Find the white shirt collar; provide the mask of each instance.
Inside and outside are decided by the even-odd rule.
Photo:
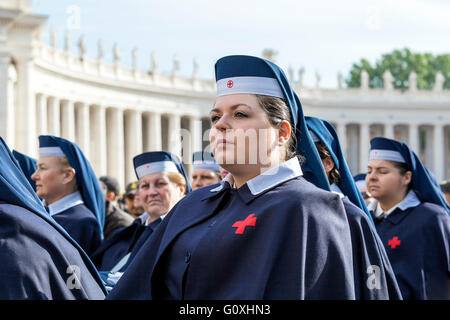
[[[250,191],[253,195],[257,195],[261,193],[274,187],[275,186],[293,178],[304,175],[303,173],[297,157],[295,157],[275,167],[274,167],[255,177],[251,179],[246,183]],[[223,189],[224,183],[229,183],[230,185],[234,185],[234,180],[230,172],[222,181],[220,186],[210,190],[210,192],[217,192]]]
[[[84,203],[80,192],[78,191],[64,197],[53,203],[49,205],[48,204],[49,214],[52,216],[67,210],[68,209],[80,204]]]
[[[382,209],[378,201],[374,200],[369,203],[368,208],[369,210],[374,212],[375,217],[380,217],[383,213],[385,217],[392,213],[395,209],[399,208],[403,211],[409,208],[418,206],[421,202],[414,191],[410,190],[404,199],[400,202],[387,211],[385,213]]]

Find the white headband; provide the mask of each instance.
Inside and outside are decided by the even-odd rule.
[[[406,163],[405,159],[403,157],[400,152],[391,150],[375,149],[374,149],[370,151],[369,160],[375,159],[393,161],[402,163]]]
[[[217,81],[217,97],[219,96],[233,94],[255,94],[266,95],[280,98],[284,98],[284,95],[279,84],[277,80],[273,78],[261,77],[251,77],[247,76],[245,77],[237,77],[225,78]]]
[[[66,156],[60,147],[40,147],[39,150],[39,156],[42,157],[66,157]]]
[[[136,172],[138,179],[146,175],[158,172],[170,172],[179,173],[179,172],[176,166],[173,162],[169,161],[161,161],[157,162],[152,162],[144,164],[136,168]]]

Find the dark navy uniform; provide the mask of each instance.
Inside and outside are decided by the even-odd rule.
[[[0,293],[0,299],[55,299],[59,300],[72,299],[104,299],[105,293],[99,277],[95,269],[67,239],[47,222],[35,214],[21,207],[0,202],[0,262],[0,276],[1,280]]]
[[[450,219],[444,208],[431,203],[422,203],[417,206],[408,208],[404,210],[397,208],[385,218],[375,219],[376,228],[388,255],[393,268],[404,299],[450,299]]]
[[[353,267],[355,286],[355,295],[356,299],[368,300],[383,299],[401,299],[401,294],[388,258],[380,239],[377,234],[369,212],[359,191],[349,169],[336,132],[334,128],[328,121],[313,117],[305,117],[307,125],[314,142],[319,143],[326,147],[334,164],[340,175],[338,186],[335,182],[330,186],[332,191],[340,195],[344,206],[351,232],[353,259]],[[315,181],[310,177],[314,175],[307,165],[304,166],[305,178],[309,181]]]
[[[92,260],[99,270],[104,271],[111,271],[121,260],[125,256],[133,251],[137,252],[137,251],[146,239],[150,235],[162,219],[158,219],[146,226],[142,218],[137,218],[130,226],[122,228],[116,231],[109,239],[105,240],[92,256]],[[127,260],[131,261],[132,257],[131,257]],[[133,257],[136,255],[133,252]]]
[[[383,245],[374,227],[372,222],[362,210],[355,205],[346,197],[342,199],[347,216],[351,231],[353,258],[353,265],[355,284],[355,295],[357,299],[366,300],[377,300],[381,299],[388,300],[397,300],[402,299],[402,295],[390,262]]]
[[[101,234],[98,228],[98,223],[93,213],[83,204],[79,204],[52,216],[56,222],[58,222],[69,234],[72,238],[78,242],[88,255],[91,255],[99,246],[101,242]]]
[[[270,176],[259,176],[249,181],[239,189],[233,189],[227,181],[197,190],[188,195],[175,206],[139,251],[120,280],[107,298],[112,299],[354,299],[354,289],[351,240],[349,227],[342,203],[337,195],[319,189],[302,178],[298,160],[294,158],[280,166],[282,173]]]
[[[412,174],[408,192],[400,203],[384,212],[377,200],[373,200],[368,206],[374,218],[376,229],[386,250],[404,299],[450,299],[450,209],[438,184],[431,172],[421,163],[420,159],[406,144],[391,139],[376,137],[371,142],[370,160],[375,159],[403,163]]]
[[[61,226],[54,221],[45,210],[40,200],[29,183],[3,140],[0,138],[0,256],[0,299],[103,299],[106,291],[94,266],[86,254]]]

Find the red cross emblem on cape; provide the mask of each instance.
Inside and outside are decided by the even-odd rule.
[[[247,216],[245,220],[235,222],[232,226],[233,228],[237,228],[235,232],[235,234],[243,234],[247,226],[255,226],[257,218],[253,216],[255,216],[255,214],[249,214],[251,215]]]
[[[230,88],[232,88],[234,84],[232,80],[229,80],[227,83],[227,87]]]
[[[388,245],[393,249],[394,249],[401,244],[401,242],[396,235],[395,237],[394,237],[390,240],[388,241]]]

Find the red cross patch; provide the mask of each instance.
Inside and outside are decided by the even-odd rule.
[[[147,163],[146,168],[150,168],[150,165],[148,164]]]
[[[251,214],[245,218],[245,220],[235,222],[232,226],[233,228],[237,228],[235,232],[235,234],[243,234],[245,230],[246,227],[251,226],[255,226],[257,218],[253,216],[255,216],[255,214]]]
[[[395,237],[394,237],[390,240],[388,241],[388,245],[393,249],[394,249],[401,244],[401,242],[396,235]]]
[[[231,80],[230,79],[227,83],[227,87],[230,88],[232,88],[234,84],[235,83]]]

